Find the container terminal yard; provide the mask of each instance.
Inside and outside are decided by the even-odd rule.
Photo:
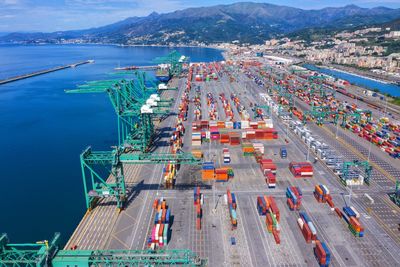
[[[399,176],[400,127],[396,119],[381,118],[382,107],[355,98],[350,91],[329,84],[322,75],[288,66],[281,66],[263,58],[231,58],[223,62],[193,63],[175,52],[162,59],[163,63],[169,64],[171,80],[166,84],[151,83],[144,73],[130,71],[122,73],[134,76],[133,80],[92,81],[66,93],[103,93],[108,95],[117,115],[119,144],[107,151],[98,151],[89,147],[80,155],[86,201],[88,210],[64,248],[57,247],[58,233],[52,240],[29,244],[12,244],[4,233],[0,238],[0,266],[15,266],[22,262],[31,266],[144,266],[161,265],[224,266],[400,266],[400,185],[397,180]],[[109,168],[111,173],[103,173],[104,167]]]

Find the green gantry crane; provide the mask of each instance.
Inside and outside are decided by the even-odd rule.
[[[123,168],[123,164],[162,164],[166,163],[199,165],[201,162],[190,153],[179,153],[175,154],[167,153],[144,153],[118,147],[111,151],[92,151],[91,147],[87,147],[80,156],[81,167],[85,196],[86,206],[88,210],[92,210],[99,199],[110,197],[114,197],[116,200],[117,208],[122,209],[127,198],[127,194],[125,186],[125,180]],[[111,166],[111,170],[104,175],[104,169],[98,170],[97,166]]]
[[[254,119],[258,118],[257,111],[259,109],[263,109],[265,110],[267,114],[264,115],[270,114],[270,106],[268,105],[262,105],[254,104],[254,108],[253,106],[252,110],[254,113]]]
[[[88,147],[80,156],[82,177],[84,186],[86,205],[87,209],[91,210],[100,198],[115,197],[117,208],[121,210],[123,208],[127,195],[123,168],[123,164],[157,164],[169,162],[183,164],[199,164],[200,160],[195,158],[191,153],[165,154],[148,153],[154,134],[154,127],[153,120],[154,116],[168,114],[164,108],[169,108],[173,100],[171,99],[164,101],[154,94],[154,89],[148,89],[142,79],[139,78],[134,81],[128,81],[124,80],[118,81],[113,80],[109,81],[99,81],[89,82],[84,85],[79,86],[77,90],[67,90],[66,93],[107,93],[117,115],[118,129],[118,145],[113,151],[93,151]],[[104,168],[108,171],[104,175]],[[100,171],[97,167],[103,167]],[[110,166],[108,170],[106,166]]]
[[[70,90],[66,90],[67,93],[107,93],[117,115],[118,135],[118,145],[128,145],[140,151],[145,152],[151,141],[154,134],[154,128],[152,120],[155,116],[164,115],[169,111],[164,109],[170,107],[173,99],[161,100],[157,94],[151,94],[156,91],[147,88],[141,79],[128,81],[124,80],[93,81],[77,87],[79,89]]]
[[[156,92],[161,93],[161,91],[172,90],[178,90],[178,88],[176,87],[168,87],[164,84],[163,86],[163,83],[158,81],[154,81],[154,80],[149,78],[146,72],[142,71],[134,70],[125,70],[121,71],[110,73],[112,75],[131,75],[133,74],[135,79],[137,80],[140,85],[139,87],[143,88],[143,87],[156,93]]]
[[[369,123],[372,117],[372,112],[369,110],[356,110],[351,113],[345,112],[342,115],[342,121],[341,126],[344,127],[346,126],[347,122],[347,120],[349,117],[354,119],[355,123],[359,123],[363,114],[364,114],[367,120]]]
[[[303,121],[302,119],[303,124],[306,124],[307,120],[307,116],[311,116],[312,118],[316,120],[316,124],[320,126],[327,122],[329,118],[333,118],[333,123],[337,125],[339,118],[339,113],[336,111],[331,111],[329,107],[327,106],[315,106],[313,105],[311,110],[309,111],[305,111],[303,114]]]
[[[362,167],[364,180],[367,185],[370,185],[370,180],[372,171],[372,167],[369,163],[368,161],[353,160],[353,161],[344,162],[342,167],[341,174],[341,180],[346,186],[346,180],[353,179],[355,178],[353,174],[352,169],[353,168],[360,170]],[[357,179],[359,177],[359,173],[355,172],[354,174],[357,175]]]
[[[130,266],[161,266],[172,265],[195,266],[206,266],[206,261],[199,258],[193,251],[185,249],[167,250],[159,250],[155,251],[151,250],[58,250],[58,241],[61,234],[57,233],[50,242],[45,240],[34,243],[16,244],[11,244],[6,234],[0,235],[0,267],[45,267],[49,266],[56,267],[73,267],[114,266]]]
[[[182,67],[184,63],[188,62],[189,58],[185,57],[175,50],[174,50],[165,56],[156,58],[153,60],[155,63],[162,64],[168,64],[169,66],[169,74],[172,76],[178,76],[180,75],[182,71]]]

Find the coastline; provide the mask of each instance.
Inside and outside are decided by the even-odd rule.
[[[355,76],[365,79],[367,79],[378,82],[386,84],[394,84],[389,81],[381,79],[373,78],[368,76],[364,76],[360,74],[353,72],[348,71],[336,68],[335,67],[315,65],[316,66],[320,68],[328,69],[344,73]]]
[[[30,44],[16,43],[0,43],[0,47],[2,45],[29,46],[33,46],[54,45],[58,45],[62,46],[65,45],[72,45],[70,46],[79,45],[90,45],[109,46],[130,47],[156,47],[177,48],[205,48],[219,50],[223,51],[227,51],[229,49],[217,47],[210,45],[203,46],[195,45],[152,45],[148,44],[144,45],[136,44],[129,44],[129,45],[114,43],[41,43],[33,44],[35,43]]]

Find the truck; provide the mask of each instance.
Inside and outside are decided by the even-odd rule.
[[[287,152],[286,147],[281,147],[280,150],[280,157],[283,159],[287,158]]]

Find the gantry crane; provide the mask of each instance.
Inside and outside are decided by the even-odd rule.
[[[262,120],[262,116],[266,114],[258,114],[257,110],[261,110],[262,113],[262,109],[264,109],[268,115],[269,113],[270,115],[270,106],[268,105],[262,105],[254,104],[254,108],[253,106],[252,110],[254,114],[254,119],[259,118],[259,116]]]
[[[123,209],[127,194],[125,186],[125,181],[123,169],[123,164],[157,164],[170,162],[180,164],[200,164],[199,159],[194,158],[191,153],[165,154],[148,153],[154,133],[153,117],[156,115],[166,114],[170,111],[163,109],[171,106],[172,99],[162,101],[158,95],[152,94],[154,89],[148,89],[142,79],[137,79],[140,81],[128,81],[124,80],[118,81],[113,80],[109,81],[99,81],[89,82],[75,90],[66,90],[67,93],[107,93],[117,115],[118,129],[118,145],[111,151],[92,151],[91,148],[86,149],[80,156],[82,176],[84,186],[86,205],[87,209],[91,210],[99,199],[110,197],[115,198],[117,207],[119,210]],[[105,175],[103,171],[98,170],[98,167],[105,167],[110,166]]]
[[[352,160],[354,161],[343,162],[341,173],[341,179],[343,183],[350,179],[359,179],[360,175],[363,177],[364,181],[367,185],[370,185],[370,180],[372,171],[372,167],[369,163],[368,161]],[[362,168],[361,170],[363,171],[363,175],[359,174],[360,168]],[[354,168],[357,169],[353,172]]]
[[[311,116],[315,120],[316,124],[320,126],[327,122],[329,122],[328,119],[331,118],[333,119],[333,123],[337,125],[339,118],[339,113],[336,111],[331,111],[329,107],[330,106],[315,106],[313,105],[311,110],[309,111],[305,111],[303,114],[303,121],[302,119],[303,124],[306,124],[307,120],[307,116]]]
[[[179,164],[190,164],[195,165],[200,164],[200,160],[196,158],[190,153],[179,153],[175,154],[167,153],[148,153],[134,152],[120,147],[110,151],[92,151],[91,147],[87,147],[80,156],[81,167],[85,196],[86,206],[88,210],[92,210],[98,200],[103,198],[114,197],[116,200],[117,208],[122,209],[126,200],[127,196],[125,185],[125,180],[123,168],[124,164],[162,164],[166,163]],[[111,176],[109,177],[108,173],[103,174],[102,169],[98,170],[95,166],[111,166],[109,173]]]
[[[344,127],[346,126],[347,122],[347,118],[351,117],[352,118],[354,119],[355,123],[359,123],[363,114],[364,114],[367,120],[369,123],[372,117],[372,112],[369,110],[356,110],[351,113],[347,112],[343,112],[342,117],[342,121],[341,126]]]
[[[117,81],[118,80],[97,81],[89,82],[83,85],[78,86],[78,89],[70,90],[65,91],[68,93],[107,93],[117,115],[118,135],[118,144],[132,147],[137,150],[144,152],[150,143],[154,133],[154,129],[152,121],[155,116],[167,114],[169,112],[163,108],[170,108],[173,99],[161,100],[157,94],[153,94],[155,91],[146,87],[142,80],[130,81],[123,80]]]
[[[162,64],[167,64],[169,67],[169,74],[172,76],[178,76],[181,74],[183,65],[184,63],[188,62],[189,58],[185,57],[175,50],[174,50],[167,55],[162,57],[159,57],[153,60],[155,63]]]
[[[154,81],[154,80],[149,78],[146,72],[142,71],[134,70],[122,70],[124,71],[120,71],[111,73],[111,75],[132,75],[133,73],[135,80],[139,83],[139,87],[143,87],[154,92],[155,93],[160,93],[163,91],[169,90],[173,90],[175,91],[179,89],[176,87],[167,87],[167,85],[163,83],[158,81]]]
[[[76,267],[119,266],[165,266],[169,265],[206,266],[206,261],[199,258],[195,253],[190,250],[185,249],[163,250],[64,250],[58,250],[58,242],[60,234],[56,233],[50,242],[45,240],[34,243],[14,244],[9,243],[8,235],[4,234],[0,235],[0,266],[23,267],[45,267],[49,266],[56,267],[65,267],[72,266]]]

